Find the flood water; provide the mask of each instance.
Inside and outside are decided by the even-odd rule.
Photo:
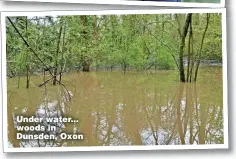
[[[170,145],[193,144],[220,144],[224,143],[223,121],[223,99],[222,68],[218,67],[200,69],[198,82],[194,83],[178,83],[178,73],[176,70],[168,71],[144,72],[128,72],[124,74],[121,72],[94,72],[86,73],[76,72],[64,74],[63,79],[63,84],[67,87],[68,91],[60,86],[53,86],[49,84],[40,88],[37,86],[44,81],[42,76],[31,76],[31,84],[29,89],[25,89],[25,78],[21,76],[20,85],[18,89],[18,78],[8,79],[8,87],[7,91],[8,101],[8,125],[9,131],[8,135],[10,147],[34,147],[57,146],[97,146],[140,145]],[[33,141],[27,140],[22,141],[16,139],[16,125],[15,116],[19,114],[26,116],[36,116],[41,117],[65,116],[80,120],[79,122],[71,124],[65,123],[58,123],[58,132],[69,132],[74,133],[79,132],[84,134],[84,140]]]

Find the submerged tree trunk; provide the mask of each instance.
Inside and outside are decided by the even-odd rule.
[[[187,35],[187,33],[192,17],[192,13],[188,13],[190,14],[187,14],[187,19],[186,17],[185,23],[183,27],[183,29],[181,35],[180,49],[179,52],[179,70],[180,80],[181,82],[185,82],[185,78],[184,65],[183,56],[185,44],[185,40]]]
[[[65,24],[63,30],[62,44],[62,48],[61,51],[62,49],[61,54],[61,60],[62,62],[64,59],[64,53],[65,41],[65,37],[66,29]],[[62,75],[64,68],[63,70],[63,65],[61,61],[61,66],[59,80],[60,83],[62,79]],[[65,64],[64,65],[65,67]]]
[[[18,75],[18,90],[20,87],[20,75]]]
[[[26,87],[28,90],[29,86],[29,80],[30,82],[29,74],[29,70],[27,68],[27,74]]]
[[[57,49],[56,56],[53,58],[55,58],[54,73],[53,81],[53,85],[56,85],[57,81],[57,76],[58,62],[58,56],[60,48],[60,42],[62,31],[62,24],[60,27],[58,38],[57,45]]]
[[[127,65],[124,59],[123,62],[123,73],[126,74],[127,69]]]
[[[83,62],[82,67],[82,71],[85,72],[90,72],[90,66],[87,62]]]
[[[30,79],[29,75],[30,77],[29,72],[29,57],[28,48],[26,51],[26,87],[28,90],[29,87],[29,83]],[[28,34],[28,26],[27,17],[25,17],[25,32],[27,41],[29,41]]]
[[[200,47],[198,54],[198,56],[195,72],[194,81],[198,80],[197,79],[198,71],[201,59],[201,55],[204,41],[207,30],[209,25],[210,15],[211,14],[207,13],[206,22],[206,26],[204,31],[203,34]]]
[[[124,74],[126,74],[126,71],[127,67],[128,66],[124,65],[124,70],[123,68]]]
[[[192,47],[193,42],[192,33],[193,35],[192,30],[192,20],[191,18],[189,30],[189,34],[188,49],[188,59],[187,63],[188,61],[187,66],[187,82],[191,82],[190,77],[191,77],[190,72],[191,74],[191,60],[193,60],[192,57],[192,52],[193,54],[192,50],[193,52]]]
[[[89,33],[87,29],[89,22],[89,20],[87,16],[83,15],[81,17],[80,15],[81,28],[82,26],[81,32],[82,42],[85,48],[82,52],[84,53],[81,55],[82,67],[82,71],[85,72],[89,72],[90,70],[90,65],[89,60],[87,54],[88,50],[89,46],[88,48],[89,38]]]

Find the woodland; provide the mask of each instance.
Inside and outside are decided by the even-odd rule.
[[[162,69],[167,70],[174,69],[179,72],[179,82],[190,82],[197,81],[199,67],[202,61],[207,61],[210,63],[222,63],[222,47],[221,14],[201,14],[189,13],[187,14],[130,15],[103,15],[99,16],[95,15],[65,16],[49,16],[39,17],[35,16],[21,17],[7,17],[6,21],[7,43],[7,74],[8,78],[26,76],[25,87],[29,88],[30,78],[31,75],[36,75],[42,72],[49,72],[52,76],[38,86],[41,86],[50,81],[55,85],[60,82],[64,73],[72,71],[82,71],[84,72],[104,70],[108,71],[119,70],[125,74],[130,70],[142,71]]]

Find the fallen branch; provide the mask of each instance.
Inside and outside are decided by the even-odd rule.
[[[59,75],[60,75],[61,72],[53,76],[39,85],[38,87],[41,87],[47,83],[55,77]]]

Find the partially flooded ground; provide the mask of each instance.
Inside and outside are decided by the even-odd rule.
[[[8,112],[9,146],[18,147],[72,146],[89,146],[132,145],[168,145],[173,144],[177,145],[184,144],[217,144],[224,143],[223,120],[223,100],[222,67],[211,67],[207,68],[202,68],[199,73],[199,80],[195,83],[179,83],[177,71],[136,72],[132,71],[126,73],[105,71],[84,73],[78,72],[68,73],[63,75],[63,82],[69,90],[65,91],[62,86],[52,86],[51,83],[39,88],[38,86],[43,80],[43,76],[31,76],[30,88],[26,90],[24,77],[20,78],[19,89],[18,86],[18,78],[12,78],[7,80]],[[67,141],[62,140],[54,141],[23,141],[17,140],[15,136],[16,132],[15,127],[17,124],[14,116],[19,114],[26,116],[50,117],[59,116],[67,116],[79,120],[77,124],[58,123],[58,132],[69,132],[74,133],[79,132],[84,134],[85,139],[78,141],[73,140]]]

